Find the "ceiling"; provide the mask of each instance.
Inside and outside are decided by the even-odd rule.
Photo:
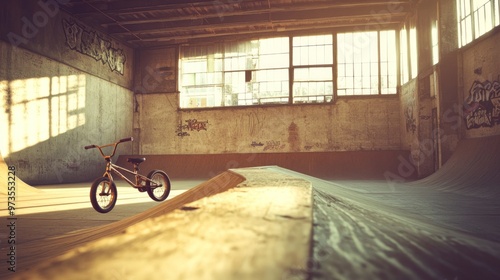
[[[214,1],[198,0],[67,0],[61,8],[83,22],[137,48],[146,48],[177,44],[187,44],[235,39],[243,37],[260,37],[301,32],[324,32],[338,29],[363,30],[395,27],[406,19],[407,15],[413,10],[416,0],[393,0],[389,1],[367,0],[261,0],[254,1],[244,0],[218,0]]]

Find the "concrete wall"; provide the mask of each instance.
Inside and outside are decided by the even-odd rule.
[[[35,184],[61,183],[90,180],[102,173],[103,167],[96,150],[84,151],[83,146],[94,143],[101,144],[132,135],[132,95],[130,90],[29,51],[0,42],[1,63],[0,68],[0,105],[1,109],[0,114],[0,149],[7,163],[18,167],[18,176],[28,183]],[[130,153],[131,145],[127,144],[121,151]]]
[[[133,154],[148,155],[148,161],[143,166],[143,170],[162,168],[175,178],[197,177],[205,179],[229,168],[260,165],[278,165],[294,170],[317,176],[333,178],[373,178],[384,179],[384,171],[397,172],[398,155],[408,159],[408,151],[401,151],[399,98],[395,96],[343,98],[333,104],[262,106],[237,107],[184,110],[179,109],[179,94],[177,84],[178,47],[169,47],[163,49],[143,50],[137,51],[134,110],[134,136],[138,141],[134,142]]]
[[[418,74],[416,78],[401,86],[400,90],[402,127],[401,125],[402,147],[410,149],[411,157],[404,163],[421,178],[425,177],[433,173],[448,160],[462,137],[463,131],[459,98],[459,62],[457,40],[455,1],[444,0],[439,2],[439,8],[434,1],[422,1],[416,8],[416,21],[418,48]],[[439,61],[438,65],[433,65],[432,52],[432,15],[439,13]]]
[[[382,178],[384,173],[378,170],[393,170],[397,166],[396,159],[400,151],[408,157],[407,153],[401,150],[400,125],[400,99],[396,96],[341,98],[333,104],[315,105],[235,107],[188,110],[179,110],[179,95],[177,83],[178,47],[169,47],[164,49],[141,50],[137,52],[136,63],[134,113],[134,136],[138,141],[134,142],[133,154],[155,155],[155,163],[170,170],[182,177],[186,174],[171,165],[178,165],[171,161],[174,155],[180,166],[199,166],[191,174],[205,175],[221,168],[220,165],[200,168],[199,161],[207,163],[214,161],[203,155],[211,155],[224,161],[221,165],[226,168],[256,164],[275,164],[279,162],[262,154],[281,156],[289,154],[289,158],[309,162],[320,157],[325,159],[321,162],[332,165],[323,169],[321,176],[331,170],[342,170],[338,177],[347,174],[341,161],[328,160],[334,158],[357,157],[350,164],[351,171],[348,176],[368,172]],[[373,158],[373,151],[381,152],[376,156],[391,158],[383,160],[385,164],[375,171],[367,169],[370,164],[377,165]],[[303,166],[295,165],[297,171],[310,172],[310,163]],[[349,154],[342,152],[355,152]]]
[[[401,107],[400,117],[401,121],[401,143],[402,147],[411,151],[412,145],[418,144],[417,131],[418,118],[417,93],[417,81],[413,79],[401,87],[400,93]]]
[[[133,49],[112,38],[95,28],[88,26],[69,16],[60,9],[58,2],[62,2],[67,0],[42,1],[38,0],[8,0],[2,2],[0,17],[0,39],[14,46],[20,47],[70,66],[127,88],[132,88],[133,82],[134,55]]]
[[[178,110],[178,94],[137,94],[136,99],[137,105],[135,137],[139,140],[134,148],[134,153],[148,156],[148,162],[143,169],[162,168],[175,178],[198,177],[203,178],[229,168],[262,165],[277,165],[311,175],[338,179],[357,178],[384,179],[385,172],[398,173],[399,158],[409,159],[409,152],[401,150],[400,135],[400,114],[398,97],[340,99],[335,104],[325,105],[273,106],[192,110]],[[406,179],[414,179],[414,174],[409,174]]]
[[[32,184],[62,183],[92,180],[103,172],[104,162],[95,150],[84,151],[83,146],[94,143],[102,144],[133,135],[133,94],[131,90],[133,66],[133,50],[82,24],[69,17],[59,10],[57,5],[46,6],[42,3],[58,3],[54,1],[7,1],[2,3],[0,43],[0,149],[7,163],[17,166],[17,175],[26,182]],[[119,152],[130,153],[132,145],[128,142]]]
[[[435,1],[423,1],[417,6],[418,54],[418,77],[402,86],[400,91],[402,124],[401,128],[402,148],[410,149],[411,156],[405,165],[412,167],[419,177],[426,177],[446,163],[453,153],[459,141],[464,138],[482,137],[500,134],[500,59],[497,54],[500,41],[500,34],[497,28],[466,46],[458,49],[455,0],[443,0],[439,2],[439,52],[440,58],[437,66],[432,65],[431,50],[431,22],[428,16],[436,12]]]
[[[292,152],[355,151],[364,150],[400,150],[400,138],[399,101],[397,97],[340,99],[334,105],[278,106],[193,110],[178,110],[178,94],[142,94],[137,96],[140,132],[138,136],[140,145],[136,151],[140,154],[206,154],[239,153]]]
[[[457,20],[456,9],[456,0],[439,0],[439,47],[438,84],[437,108],[439,131],[442,139],[439,146],[440,160],[440,164],[444,164],[451,157],[463,135],[463,129],[461,126],[461,110],[458,97],[460,89],[460,83],[459,74],[460,70],[458,40]]]
[[[463,85],[463,90],[460,91],[459,100],[461,100],[464,113],[463,119],[466,130],[465,134],[467,138],[481,137],[495,135],[500,135],[500,57],[498,54],[498,47],[500,43],[500,29],[497,29],[486,35],[484,39],[479,39],[463,49],[462,55],[463,65],[462,69]]]
[[[135,142],[134,153],[152,155],[171,154],[223,154],[238,153],[243,154],[272,153],[323,152],[378,150],[400,150],[400,118],[399,100],[397,96],[387,97],[341,98],[335,104],[321,105],[237,107],[189,110],[179,110],[179,95],[177,87],[177,72],[169,73],[163,69],[177,69],[178,53],[176,46],[162,49],[138,51],[136,74],[134,116],[134,135],[139,141]]]

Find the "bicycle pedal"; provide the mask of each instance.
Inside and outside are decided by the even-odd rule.
[[[138,188],[139,192],[144,192],[148,189],[145,187],[138,187],[137,190]]]

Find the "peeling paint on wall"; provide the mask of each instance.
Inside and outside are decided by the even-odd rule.
[[[469,92],[469,97],[464,102],[463,108],[464,110],[464,115],[467,129],[475,129],[483,127],[491,127],[500,123],[500,81],[494,81],[492,82],[488,80],[481,82],[476,80],[473,83]]]
[[[288,128],[288,140],[290,147],[291,151],[297,152],[300,151],[300,144],[299,129],[297,124],[293,122],[292,122]]]
[[[102,38],[94,31],[86,31],[85,27],[73,22],[63,19],[63,27],[66,38],[66,43],[69,47],[71,49],[83,54],[90,56],[96,60],[108,65],[112,71],[116,71],[122,75],[124,74],[124,66],[126,59],[123,49],[116,49],[112,47],[112,42]]]

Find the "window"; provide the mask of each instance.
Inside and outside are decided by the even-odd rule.
[[[432,46],[432,55],[433,65],[436,65],[439,61],[439,26],[437,18],[436,20],[435,18],[432,22],[431,38]]]
[[[405,23],[402,27],[400,31],[399,37],[400,49],[400,66],[401,84],[405,84],[411,79],[415,79],[418,75],[418,46],[417,37],[416,20],[416,16],[414,16]]]
[[[331,34],[329,35],[323,35],[296,37],[293,38],[293,63],[294,67],[293,72],[293,103],[300,103],[329,102],[333,100],[333,38]]]
[[[251,101],[247,99],[243,103],[240,99],[237,105],[268,104],[271,103],[285,104],[289,102],[289,76],[288,71],[290,63],[289,60],[289,37],[281,37],[279,38],[274,38],[252,41],[252,64],[247,67],[247,77],[247,90],[252,96]]]
[[[380,31],[380,84],[381,94],[395,94],[397,87],[397,62],[396,39],[396,30],[391,30],[389,31]]]
[[[214,44],[209,46],[190,46],[182,47],[179,71],[180,108],[193,108],[274,104],[323,103],[333,101],[336,96],[396,94],[397,81],[396,30],[383,31],[340,33],[336,36],[332,34],[271,38]],[[333,48],[337,39],[337,51]]]
[[[180,102],[181,108],[208,107],[247,105],[270,103],[288,103],[289,95],[289,80],[288,76],[289,60],[289,37],[275,38],[220,44],[212,46],[195,46],[182,48],[181,71],[181,82],[182,92]]]
[[[500,19],[499,0],[457,0],[457,14],[459,35],[459,46],[463,46],[471,42],[475,39],[479,37],[500,24]]]
[[[197,46],[184,49],[181,67],[181,83],[183,87],[183,94],[180,95],[180,104],[182,108],[203,107],[212,107],[222,103],[223,81],[223,54],[220,46]]]
[[[414,79],[417,77],[418,73],[418,50],[417,33],[416,24],[413,20],[410,26],[409,35],[410,62],[411,78]]]
[[[395,94],[397,85],[395,31],[373,31],[370,32],[341,33],[337,34],[337,42],[338,46],[337,59],[338,87],[337,92],[338,96],[359,95]]]
[[[404,25],[400,31],[399,44],[400,42],[400,65],[401,63],[400,70],[401,84],[406,84],[409,80],[409,65],[408,44],[408,34],[406,25]]]

